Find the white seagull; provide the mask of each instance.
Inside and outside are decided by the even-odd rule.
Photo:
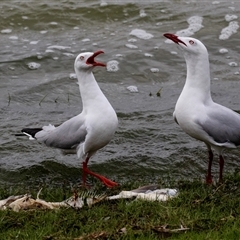
[[[99,179],[108,187],[113,187],[119,184],[89,170],[87,167],[88,162],[91,156],[98,150],[108,144],[113,137],[118,125],[118,118],[113,108],[101,90],[95,79],[92,71],[95,66],[107,66],[103,63],[97,62],[93,59],[104,51],[98,51],[96,52],[87,52],[79,54],[76,58],[74,66],[78,81],[83,108],[80,114],[66,121],[57,127],[52,125],[44,126],[41,128],[25,128],[21,131],[31,139],[35,139],[49,147],[57,148],[67,153],[73,152],[77,153],[78,158],[83,159],[83,173],[82,177],[84,186],[86,183],[86,176],[89,174]]]
[[[208,169],[206,179],[206,183],[211,184],[212,182],[211,168],[213,157],[212,148],[219,154],[219,182],[222,182],[223,178],[224,159],[222,153],[225,148],[235,148],[240,145],[240,115],[228,108],[216,103],[212,100],[210,88],[210,76],[208,52],[202,42],[194,38],[188,37],[180,37],[170,33],[167,33],[163,35],[177,44],[182,50],[185,58],[187,69],[187,75],[185,84],[176,104],[173,116],[176,122],[182,129],[185,132],[192,137],[204,142],[207,146],[209,157]]]

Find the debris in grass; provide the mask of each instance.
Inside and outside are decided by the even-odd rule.
[[[104,193],[102,194],[98,194],[92,191],[83,191],[79,193],[75,191],[73,195],[69,198],[61,202],[48,202],[39,198],[42,189],[40,189],[37,195],[36,199],[33,198],[28,194],[16,196],[11,196],[6,199],[0,200],[0,210],[11,209],[17,212],[21,210],[40,209],[58,209],[62,207],[66,208],[71,207],[77,209],[79,209],[86,205],[90,207],[99,202],[104,200],[127,199],[131,198],[147,200],[148,201],[166,201],[178,195],[178,191],[175,189],[166,188],[162,189],[158,189],[157,185],[148,185],[129,191],[121,191],[118,195],[108,196]]]
[[[0,210],[2,210],[6,209],[7,206],[18,199],[22,198],[24,195],[20,195],[16,196],[9,196],[8,198],[1,200],[0,201]]]
[[[117,195],[107,197],[108,200],[118,199],[127,198],[131,198],[135,197],[137,199],[141,199],[151,201],[166,201],[178,195],[178,191],[175,189],[166,188],[162,189],[157,189],[157,185],[147,185],[149,186],[140,187],[140,188],[129,191],[122,191]]]
[[[191,229],[187,227],[186,227],[181,224],[180,223],[180,228],[178,228],[172,229],[168,228],[168,224],[164,224],[166,225],[161,225],[163,226],[153,228],[154,231],[160,233],[172,233],[184,231]]]

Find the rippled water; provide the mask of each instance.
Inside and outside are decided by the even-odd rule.
[[[213,100],[240,112],[239,60],[240,56],[239,31],[240,2],[215,1],[209,2],[195,1],[70,1],[45,0],[41,1],[13,1],[1,0],[0,5],[0,72],[1,76],[0,95],[1,126],[0,131],[0,181],[27,181],[33,178],[76,181],[80,179],[80,162],[74,155],[63,156],[57,150],[48,148],[34,141],[14,136],[24,127],[38,127],[51,123],[56,125],[79,113],[81,109],[81,101],[73,67],[74,60],[78,53],[86,51],[104,50],[105,54],[100,56],[101,61],[107,62],[108,69],[96,68],[94,74],[100,86],[115,109],[119,118],[119,127],[114,139],[91,159],[90,168],[118,181],[131,178],[138,179],[142,178],[149,179],[171,176],[181,178],[203,177],[207,166],[207,156],[204,144],[192,139],[180,130],[173,120],[172,115],[175,104],[183,86],[186,72],[185,61],[175,45],[167,43],[162,33],[170,32],[182,35],[191,35],[201,40],[207,46],[210,56]],[[239,166],[240,151],[234,150],[226,154],[226,171],[232,171]],[[218,168],[217,157],[212,171],[217,175]],[[134,88],[139,91],[129,91]]]

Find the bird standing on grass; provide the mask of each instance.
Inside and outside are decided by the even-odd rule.
[[[211,184],[212,182],[211,168],[213,159],[213,155],[212,148],[219,154],[219,182],[222,182],[223,178],[224,159],[222,153],[225,148],[235,148],[240,145],[240,115],[232,110],[214,102],[212,99],[210,89],[210,76],[208,52],[202,42],[194,38],[188,37],[180,37],[170,33],[167,33],[163,36],[171,40],[179,46],[183,52],[185,58],[187,69],[187,75],[184,87],[177,101],[173,115],[176,122],[182,129],[185,132],[193,138],[203,141],[207,146],[209,158],[208,169],[206,179],[206,183]]]
[[[77,153],[78,158],[83,159],[83,173],[82,177],[83,181],[83,185],[86,185],[86,178],[88,174],[97,178],[101,181],[108,187],[114,187],[118,184],[100,175],[89,170],[87,166],[89,160],[92,155],[96,153],[96,151],[108,144],[113,137],[118,125],[118,119],[116,113],[98,85],[92,72],[93,68],[96,66],[100,66],[104,67],[107,66],[103,63],[95,61],[95,57],[102,53],[102,51],[93,52],[88,52],[82,53],[77,56],[74,66],[78,81],[83,108],[80,114],[66,121],[57,127],[52,125],[44,126],[41,128],[25,128],[21,131],[29,137],[45,144],[46,146],[60,149],[64,152],[68,153],[73,152]]]

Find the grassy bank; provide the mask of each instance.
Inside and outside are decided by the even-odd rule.
[[[127,200],[103,201],[89,208],[86,206],[79,210],[72,209],[46,210],[38,210],[15,212],[11,210],[0,211],[0,239],[43,239],[47,240],[54,239],[137,239],[234,239],[240,239],[240,174],[236,173],[226,177],[222,185],[207,186],[200,181],[181,181],[169,183],[160,183],[161,187],[167,187],[178,188],[180,192],[179,196],[167,202],[152,202]],[[53,188],[45,186],[40,197],[45,200],[50,201],[61,201],[69,197],[72,193],[70,188]],[[0,199],[6,198],[10,195],[16,195],[25,193],[23,187],[2,187],[0,190]],[[140,183],[129,183],[113,190],[107,190],[107,194],[117,194],[121,190],[128,190],[140,186]],[[100,186],[95,190],[101,193],[106,189]],[[31,193],[35,198],[37,193],[37,189],[33,189]],[[180,225],[190,229],[184,230],[179,230]]]

